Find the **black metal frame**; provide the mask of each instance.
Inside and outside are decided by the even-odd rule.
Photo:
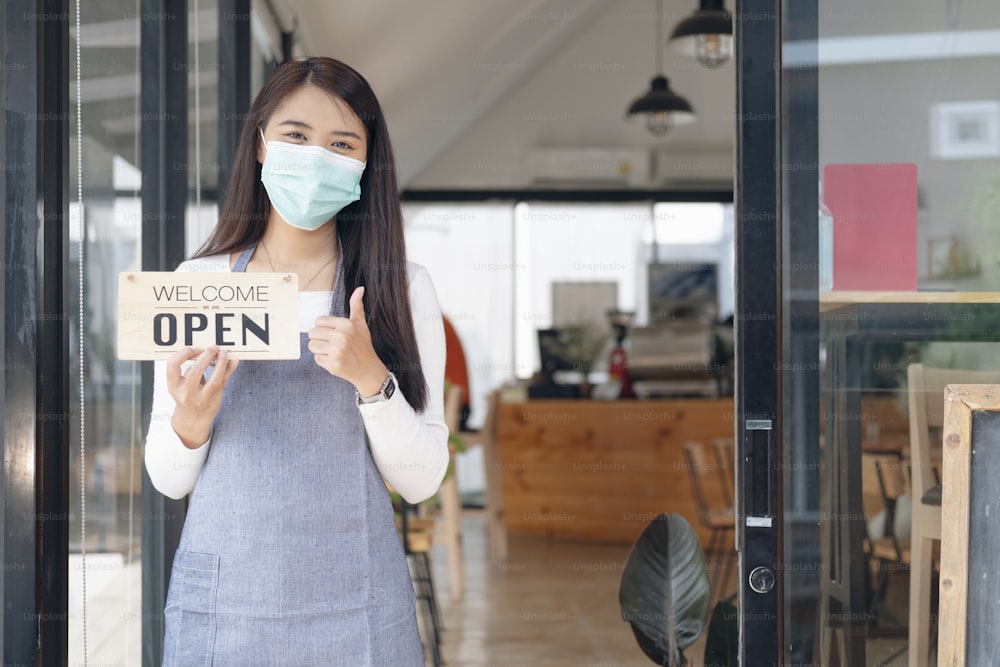
[[[401,191],[401,201],[409,203],[462,203],[496,201],[615,203],[644,202],[662,202],[733,203],[733,189],[695,190],[605,189],[601,190],[539,189],[523,188],[519,189],[409,189]]]
[[[69,0],[9,0],[0,7],[0,31],[4,48],[0,85],[4,115],[0,152],[3,167],[0,188],[3,204],[3,230],[0,236],[0,291],[5,305],[2,317],[3,382],[0,386],[0,431],[3,447],[0,499],[0,562],[4,563],[0,583],[2,634],[0,652],[4,664],[64,665],[68,653],[69,395],[67,376],[69,345],[63,278],[68,250],[68,110]]]
[[[37,142],[38,174],[42,217],[38,242],[41,253],[36,272],[40,314],[55,313],[61,317],[41,317],[37,328],[36,385],[39,413],[36,438],[36,493],[39,515],[36,519],[38,546],[36,554],[38,564],[39,636],[37,665],[62,665],[68,657],[68,623],[62,619],[68,614],[69,490],[69,419],[48,419],[50,410],[67,417],[71,414],[68,369],[70,365],[69,319],[66,315],[65,276],[70,245],[68,226],[69,176],[68,164],[70,123],[63,120],[69,118],[69,90],[66,63],[70,61],[68,0],[48,0],[37,3],[43,16],[65,16],[67,20],[41,21],[37,46],[39,107],[43,110]]]
[[[735,27],[737,78],[736,268],[736,439],[739,464],[737,471],[737,545],[739,552],[740,664],[780,665],[783,639],[780,620],[782,511],[777,461],[781,461],[781,376],[780,369],[783,317],[780,298],[783,275],[780,252],[781,228],[781,185],[776,167],[780,159],[780,119],[779,92],[781,0],[744,0],[736,4]]]
[[[782,164],[781,177],[783,221],[802,221],[783,224],[781,242],[785,252],[783,289],[787,306],[784,354],[796,372],[786,374],[785,406],[800,411],[803,403],[807,403],[808,414],[797,412],[783,435],[786,444],[791,448],[786,461],[796,473],[784,486],[792,494],[787,503],[795,512],[814,512],[819,510],[819,472],[816,464],[820,458],[814,444],[819,441],[819,397],[820,375],[816,361],[819,357],[818,225],[807,223],[816,219],[818,208],[818,72],[815,66],[782,70],[780,103],[785,121],[781,145]],[[817,28],[817,0],[804,0],[790,3],[783,25],[786,40],[794,40],[800,45],[810,43],[816,46]]]
[[[68,340],[63,271],[67,265],[68,161],[69,0],[7,0],[0,9],[0,29],[6,54],[27,53],[35,56],[0,72],[6,114],[2,140],[4,213],[1,288],[5,304],[28,304],[27,308],[4,308],[2,340],[5,379],[0,388],[0,426],[6,462],[34,461],[34,470],[4,468],[0,515],[3,530],[2,649],[4,663],[63,664],[67,657],[68,497],[68,424],[68,389]],[[736,10],[738,154],[736,182],[737,238],[737,415],[739,469],[741,654],[743,664],[777,664],[781,661],[782,627],[779,618],[782,581],[764,595],[750,591],[748,571],[759,566],[778,573],[781,560],[781,510],[777,461],[781,459],[781,403],[782,313],[781,215],[805,206],[803,199],[782,213],[781,180],[775,168],[780,153],[780,0],[742,0]],[[142,0],[142,15],[163,17],[142,23],[143,270],[171,269],[183,258],[186,173],[163,166],[186,162],[186,3]],[[219,50],[220,77],[219,198],[224,198],[230,157],[249,104],[250,0],[221,0]],[[143,523],[143,665],[158,665],[162,648],[162,616],[169,566],[183,520],[182,501],[169,501],[152,490],[144,474],[143,515],[175,518]],[[479,191],[404,191],[403,201],[733,201],[732,191]],[[143,364],[143,414],[150,412],[151,367]],[[771,526],[746,526],[746,517],[772,518]],[[772,429],[747,428],[749,419],[772,422]],[[790,243],[793,250],[813,243],[807,234]]]
[[[818,219],[818,73],[815,65],[781,69],[779,108],[782,119],[781,158],[782,221],[781,246],[784,250],[782,296],[785,313],[782,350],[782,399],[785,418],[780,435],[783,447],[782,470],[793,471],[780,479],[783,496],[782,540],[783,582],[786,594],[782,598],[783,662],[808,664],[813,660],[817,634],[817,610],[819,606],[821,558],[820,547],[820,418],[819,319],[818,225],[809,223]],[[801,50],[808,44],[814,56],[818,53],[818,0],[797,0],[785,4],[778,35],[784,41],[794,41]]]
[[[251,49],[250,18],[251,0],[219,0],[218,64],[219,68],[218,91],[218,165],[217,194],[220,205],[224,202],[231,174],[231,162],[237,147],[239,135],[248,112],[251,95],[251,73],[250,69]]]
[[[185,209],[187,202],[187,171],[172,165],[187,165],[187,2],[171,2],[167,0],[141,0],[142,15],[155,18],[141,21],[141,59],[142,63],[141,112],[142,229],[141,238],[142,271],[172,271],[185,257]],[[163,616],[170,569],[183,524],[185,502],[168,499],[153,488],[144,466],[141,501],[143,516],[160,518],[142,521],[142,657],[144,667],[153,667],[162,664]],[[142,432],[147,433],[152,403],[153,367],[151,362],[141,362]]]

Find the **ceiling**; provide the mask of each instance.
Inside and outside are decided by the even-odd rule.
[[[664,69],[674,89],[691,101],[699,115],[697,124],[676,129],[668,138],[655,139],[638,123],[626,123],[623,117],[629,103],[647,90],[656,70],[656,4],[651,0],[431,0],[405,4],[390,0],[273,0],[277,15],[295,13],[302,36],[302,52],[330,55],[351,64],[370,80],[385,110],[399,162],[402,183],[422,187],[477,187],[526,185],[523,175],[488,171],[473,179],[473,155],[482,161],[522,166],[527,152],[536,147],[647,148],[669,145],[731,147],[734,130],[735,80],[732,64],[712,72],[664,47]],[[665,32],[696,8],[697,0],[666,0],[662,28]]]
[[[622,118],[630,101],[645,92],[657,71],[655,5],[652,0],[429,0],[406,4],[391,0],[253,0],[253,24],[255,56],[277,49],[280,31],[294,28],[297,54],[325,54],[343,60],[361,72],[372,84],[386,113],[404,187],[484,187],[526,185],[520,166],[527,152],[537,147],[627,148],[645,150],[669,145],[731,147],[734,124],[734,77],[732,64],[712,72],[664,48],[664,68],[673,88],[693,102],[699,121],[657,140],[640,124]],[[85,145],[92,166],[108,164],[115,153],[138,165],[138,25],[132,0],[96,0],[84,14],[81,35]],[[219,15],[217,0],[189,1],[188,102],[191,155],[197,139],[202,188],[215,187],[218,67],[216,38]],[[666,0],[663,31],[694,10],[695,0]],[[508,171],[469,169],[470,154],[493,164],[513,165]],[[89,170],[90,191],[109,179],[110,168]],[[195,186],[193,165],[187,165],[190,186]]]
[[[644,154],[688,168],[699,155],[724,171],[732,156],[736,124],[735,69],[731,62],[713,71],[664,47],[661,68],[656,67],[657,24],[654,0],[423,0],[417,4],[388,0],[253,0],[254,66],[265,54],[276,51],[282,29],[296,32],[296,54],[329,54],[355,67],[371,82],[387,115],[404,188],[531,187],[527,156],[538,149],[597,149]],[[91,191],[101,182],[110,187],[110,160],[115,153],[138,165],[139,88],[138,27],[134,0],[92,0],[84,6],[82,31],[84,128]],[[903,14],[860,0],[822,1],[820,57],[831,64],[893,60],[885,34],[922,34],[933,49],[943,33],[945,49],[957,50],[957,32],[1000,44],[1000,19],[993,0],[913,0]],[[217,0],[189,0],[188,105],[195,110],[188,122],[192,158],[187,168],[192,188],[198,172],[203,189],[215,187],[218,76],[216,35],[219,18]],[[672,88],[693,103],[698,121],[657,139],[623,115],[629,103],[644,92],[659,68],[670,80]],[[697,0],[665,0],[661,25],[665,33],[696,8]],[[786,46],[787,59],[815,57]],[[824,51],[824,41],[840,54]]]

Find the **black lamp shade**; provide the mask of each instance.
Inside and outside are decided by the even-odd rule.
[[[653,113],[672,112],[675,124],[695,121],[693,109],[687,100],[670,90],[667,78],[663,76],[657,76],[652,81],[650,90],[642,96],[633,101],[628,110],[629,116],[645,113]]]
[[[733,35],[732,15],[722,7],[722,2],[715,3],[711,0],[702,0],[700,9],[677,24],[671,35],[671,40],[705,34]],[[719,8],[706,8],[706,5],[712,5],[717,3]]]
[[[699,9],[693,14],[681,21],[672,32],[670,40],[676,50],[690,57],[696,57],[708,67],[717,67],[731,58],[733,26],[732,16],[724,7],[723,0],[701,0]]]
[[[695,121],[693,109],[687,100],[670,90],[668,80],[661,73],[652,80],[650,90],[642,96],[634,100],[630,105],[626,114],[630,118],[644,116],[647,129],[654,135],[661,136],[667,133],[675,125],[691,123]],[[662,0],[657,0],[657,37],[656,41],[657,67],[662,67],[662,50],[663,40],[662,22],[659,18],[662,14]],[[723,0],[711,0],[720,2]]]

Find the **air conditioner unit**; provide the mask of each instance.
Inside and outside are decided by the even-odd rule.
[[[645,149],[565,148],[538,148],[529,150],[525,162],[533,185],[548,185],[562,187],[574,185],[616,187],[648,187],[651,182],[651,154]]]
[[[672,145],[657,149],[654,154],[655,172],[654,180],[657,185],[669,185],[719,187],[732,188],[733,184],[735,157],[734,147],[730,145]]]

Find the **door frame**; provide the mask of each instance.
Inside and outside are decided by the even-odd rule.
[[[736,219],[736,397],[738,590],[741,664],[776,665],[786,662],[787,654],[813,653],[815,622],[792,618],[785,608],[790,593],[818,600],[817,579],[802,578],[801,571],[818,572],[819,467],[818,463],[820,381],[818,307],[818,234],[815,222],[818,208],[817,71],[817,1],[737,0],[734,21],[737,74],[735,213]],[[781,52],[793,43],[799,60],[809,65],[785,69]]]

